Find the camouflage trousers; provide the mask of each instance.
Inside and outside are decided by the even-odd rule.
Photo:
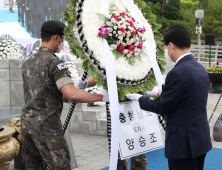
[[[23,146],[22,150],[23,160],[25,164],[25,169],[28,170],[46,170],[47,166],[52,170],[71,170],[70,163],[70,157],[67,143],[64,137],[65,136],[40,136],[32,135],[22,132],[21,135],[21,141]]]
[[[131,170],[147,170],[147,160],[145,154],[141,154],[143,155],[139,155],[131,158]],[[128,162],[129,161],[125,160],[118,159],[117,170],[128,170]]]

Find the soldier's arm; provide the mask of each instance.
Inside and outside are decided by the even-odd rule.
[[[48,71],[49,76],[56,84],[58,89],[62,92],[64,99],[64,100],[68,100],[73,101],[80,103],[85,103],[90,102],[101,101],[103,100],[103,96],[99,94],[94,94],[88,93],[75,87],[70,75],[68,68],[64,62],[65,61],[59,60],[52,60],[52,61],[49,65],[49,73]],[[93,76],[89,79],[94,80]]]
[[[94,94],[86,92],[75,87],[74,84],[70,84],[63,86],[60,90],[64,96],[64,98],[68,100],[73,101],[80,103],[86,103],[91,102],[102,101],[103,99],[103,95],[98,94]]]

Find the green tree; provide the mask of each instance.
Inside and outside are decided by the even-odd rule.
[[[216,36],[216,40],[222,40],[222,5],[222,0],[206,0],[208,1],[203,1],[202,7],[204,11],[204,16],[203,33],[206,34],[215,34]],[[203,39],[205,38],[203,37],[202,37]]]

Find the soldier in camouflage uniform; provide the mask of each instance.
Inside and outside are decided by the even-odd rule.
[[[76,88],[75,87],[71,79],[70,73],[64,62],[57,57],[54,53],[60,51],[62,47],[64,36],[63,32],[66,25],[58,21],[51,20],[44,23],[41,29],[42,46],[39,51],[25,61],[22,67],[23,84],[24,92],[24,97],[25,103],[21,117],[21,140],[23,147],[23,159],[25,163],[26,170],[44,170],[47,166],[52,170],[70,170],[70,157],[67,143],[64,137],[60,118],[63,107],[63,101],[89,102],[100,101],[107,101],[108,97],[107,93],[103,92],[103,95],[97,94],[91,94]]]

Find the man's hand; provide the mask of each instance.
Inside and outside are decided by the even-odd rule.
[[[108,91],[104,90],[102,90],[101,93],[102,96],[103,94],[103,98],[102,102],[109,102],[109,96]]]
[[[77,83],[77,88],[80,89],[84,90],[85,89],[88,87],[88,81],[86,80],[84,81],[80,78]]]
[[[125,96],[129,99],[133,101],[137,101],[138,102],[140,97],[144,96],[143,95],[137,94],[128,94]]]
[[[29,10],[29,7],[26,7],[26,10]]]
[[[159,87],[155,86],[152,91],[146,91],[146,93],[144,95],[148,97],[153,95],[157,96],[158,94],[158,97],[161,93],[161,89]]]

